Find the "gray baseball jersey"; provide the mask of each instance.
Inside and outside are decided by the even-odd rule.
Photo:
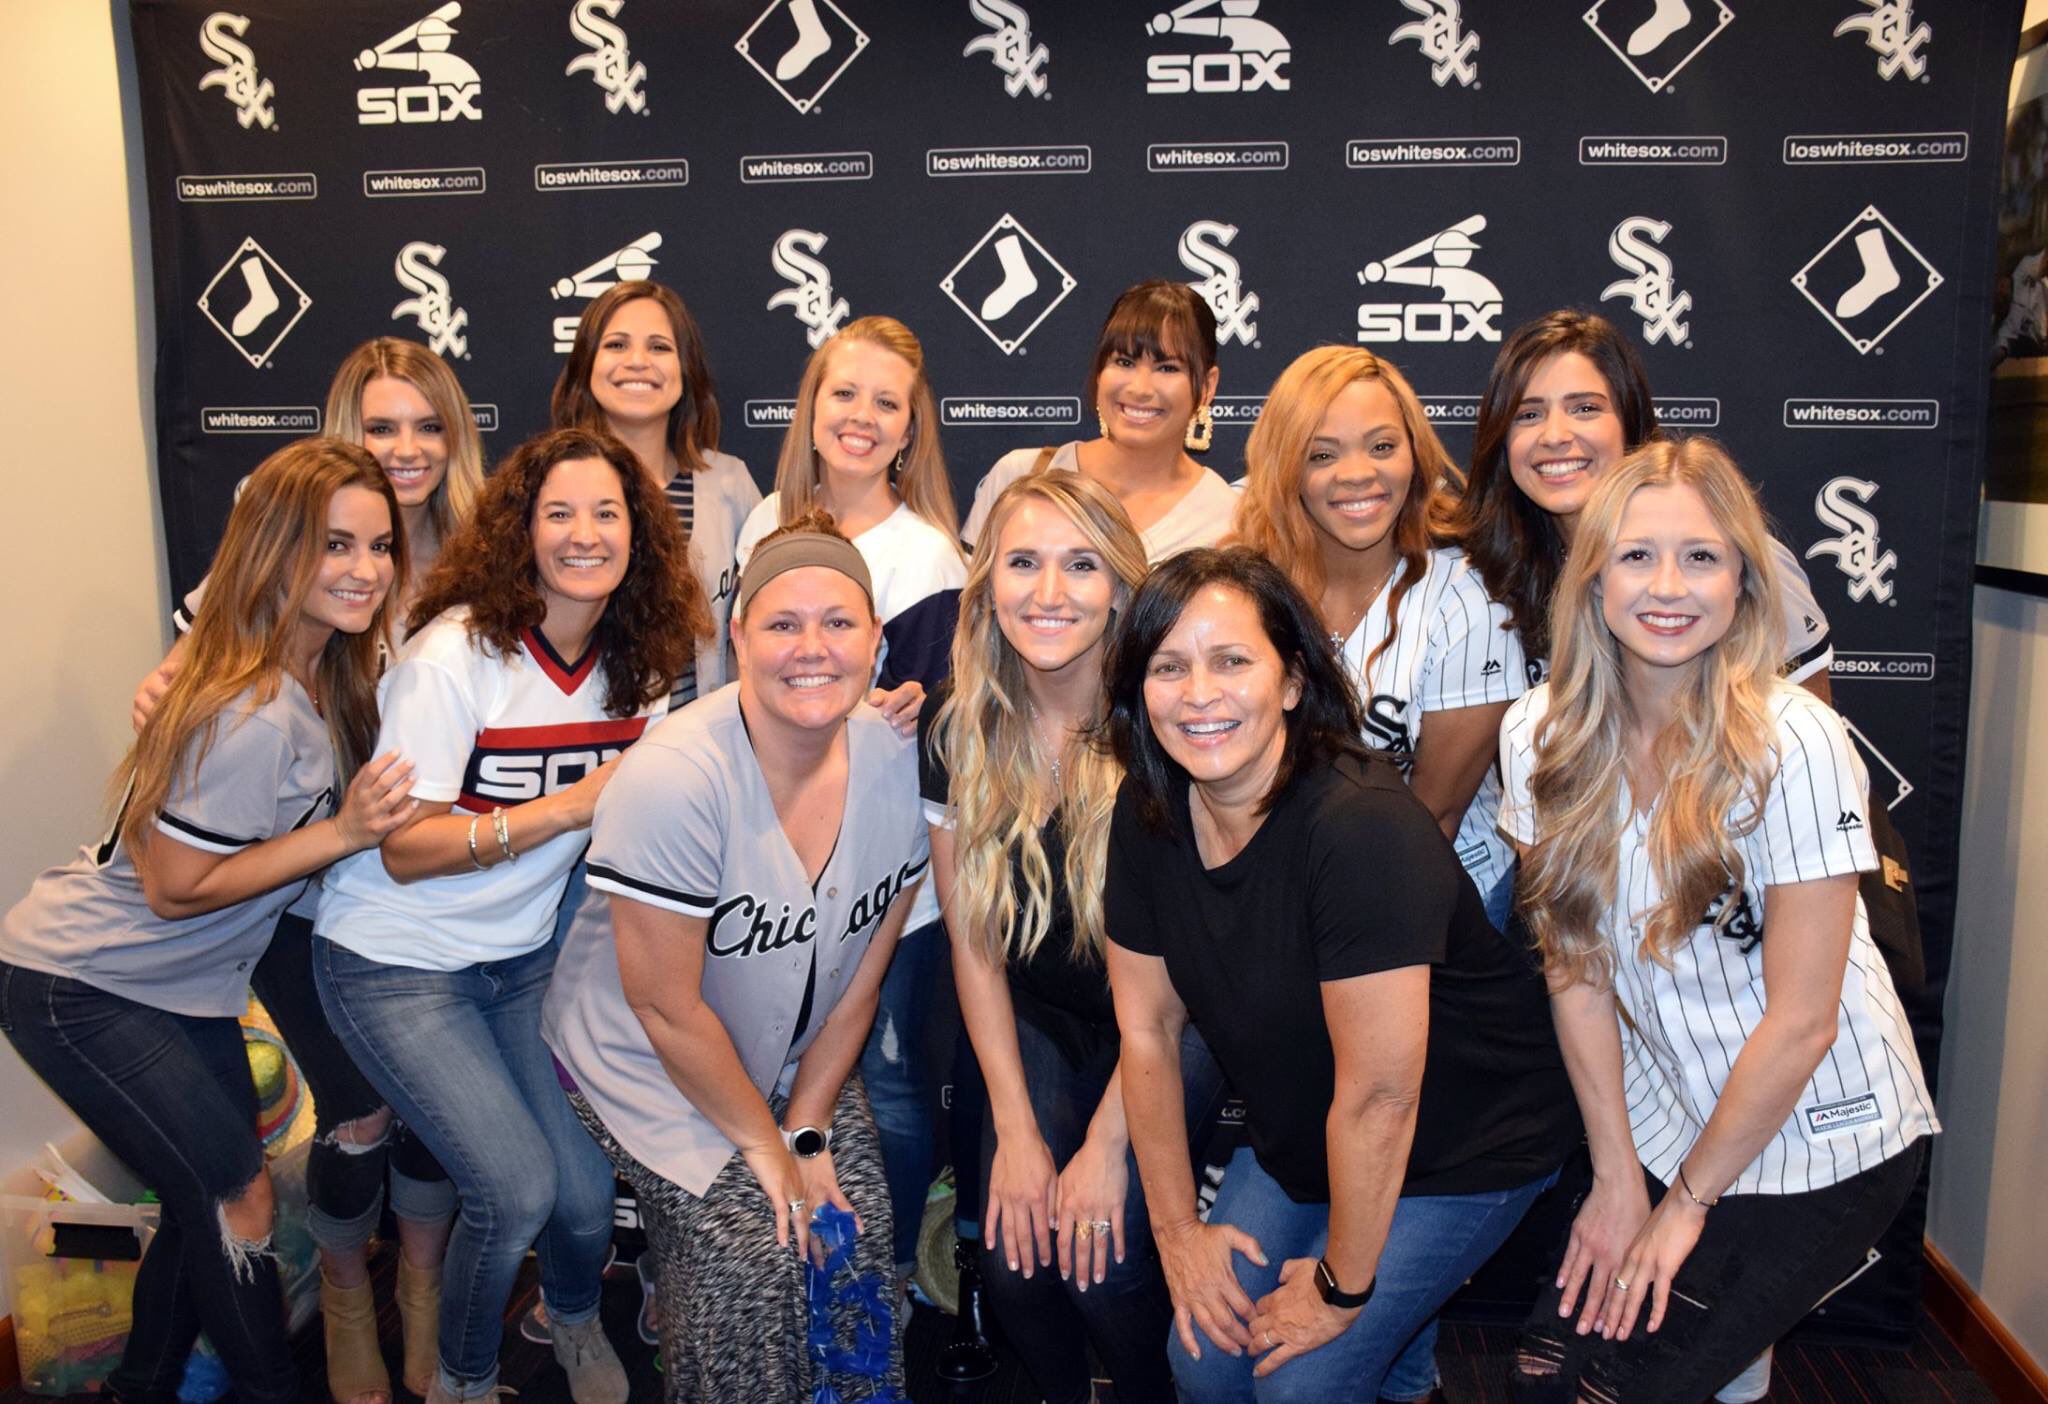
[[[782,830],[739,708],[739,685],[733,683],[654,726],[626,756],[598,802],[588,859],[589,896],[575,915],[545,1002],[543,1036],[613,1135],[635,1158],[693,1194],[704,1194],[735,1148],[689,1101],[667,1074],[622,991],[607,898],[621,896],[706,922],[702,997],[721,1019],[753,1084],[764,1095],[790,1087],[795,1066],[847,989],[882,918],[898,895],[921,878],[928,863],[928,839],[919,799],[913,743],[897,735],[877,712],[862,703],[848,720],[849,770],[841,834],[815,885]]]

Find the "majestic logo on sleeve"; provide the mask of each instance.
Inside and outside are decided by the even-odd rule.
[[[779,235],[769,257],[776,272],[794,285],[770,296],[766,308],[789,307],[806,330],[807,341],[814,349],[835,333],[851,309],[845,298],[835,296],[830,269],[817,257],[829,239],[824,233],[794,228]]]
[[[394,276],[403,287],[415,294],[396,305],[390,313],[393,320],[411,317],[428,338],[430,349],[444,357],[462,357],[468,354],[467,338],[461,334],[469,319],[465,309],[455,306],[448,281],[439,268],[447,248],[420,240],[405,244],[394,261]]]
[[[558,300],[573,297],[594,298],[621,282],[649,279],[658,261],[652,255],[663,244],[663,236],[657,230],[649,232],[572,274],[558,279],[551,286],[552,297]],[[564,314],[553,321],[554,351],[565,355],[572,350],[580,316]]]
[[[1931,27],[1924,22],[1916,23],[1910,0],[1857,0],[1869,12],[1852,14],[1837,24],[1833,31],[1835,37],[1859,31],[1864,34],[1866,47],[1880,55],[1878,68],[1879,76],[1887,82],[1902,71],[1908,79],[1921,79],[1926,72],[1927,60],[1918,50],[1932,37]]]
[[[1147,92],[1154,94],[1254,92],[1263,89],[1287,91],[1291,82],[1282,70],[1291,58],[1291,43],[1277,27],[1256,17],[1260,0],[1185,0],[1170,11],[1154,15],[1144,28],[1154,36],[1217,38],[1228,41],[1228,52],[1154,54],[1147,59]]]
[[[577,0],[569,18],[569,32],[592,51],[572,59],[565,70],[565,76],[586,71],[605,95],[606,110],[615,115],[625,108],[639,115],[646,111],[647,98],[640,86],[646,76],[645,64],[631,61],[626,32],[615,21],[626,0]]]
[[[1034,97],[1048,97],[1049,81],[1043,70],[1050,53],[1045,43],[1034,44],[1028,13],[1013,0],[969,0],[969,9],[975,19],[995,32],[972,39],[963,50],[963,57],[986,52],[995,66],[1004,76],[1005,91],[1013,98],[1028,90]]]
[[[1680,319],[1692,306],[1691,294],[1676,290],[1671,259],[1659,246],[1670,231],[1671,224],[1644,216],[1626,218],[1613,229],[1608,244],[1611,260],[1633,276],[1610,283],[1601,294],[1602,301],[1626,296],[1635,315],[1642,319],[1645,342],[1653,344],[1661,339],[1674,346],[1686,344],[1690,324]]]
[[[197,85],[201,91],[217,87],[235,107],[238,124],[245,130],[253,125],[269,130],[276,129],[276,116],[270,104],[275,92],[272,81],[259,78],[254,52],[242,39],[252,21],[245,16],[223,11],[210,14],[200,28],[199,43],[206,56],[221,66],[204,74]]]
[[[353,60],[356,71],[408,71],[417,73],[424,81],[404,87],[360,88],[357,99],[359,125],[375,125],[447,122],[462,118],[481,121],[479,73],[467,61],[448,51],[457,32],[451,22],[461,14],[460,0],[450,0],[425,17],[361,53]]]
[[[1478,71],[1473,56],[1480,47],[1480,36],[1463,28],[1460,0],[1399,0],[1403,7],[1425,18],[1406,23],[1396,28],[1388,41],[1390,45],[1411,40],[1417,43],[1421,53],[1432,65],[1432,79],[1437,87],[1445,87],[1454,76],[1462,87],[1478,87]]]
[[[1225,249],[1238,233],[1237,227],[1220,221],[1200,219],[1183,230],[1178,247],[1180,262],[1189,271],[1206,276],[1190,284],[1208,303],[1216,319],[1219,345],[1235,340],[1244,345],[1253,345],[1258,332],[1257,323],[1250,320],[1261,304],[1257,293],[1243,290],[1239,261]]]
[[[1369,302],[1359,305],[1357,339],[1360,343],[1501,341],[1497,322],[1503,307],[1501,291],[1490,279],[1468,266],[1479,246],[1473,237],[1486,229],[1486,217],[1476,214],[1386,257],[1369,263],[1356,274],[1359,284],[1403,285],[1435,290],[1437,300],[1404,303]]]
[[[1894,588],[1887,577],[1897,563],[1895,552],[1880,549],[1878,520],[1865,506],[1878,490],[1876,482],[1844,476],[1829,480],[1815,497],[1815,511],[1822,523],[1837,530],[1838,536],[1814,543],[1805,553],[1806,560],[1822,555],[1834,556],[1839,570],[1849,579],[1848,594],[1853,602],[1870,597],[1881,603],[1891,600]]]

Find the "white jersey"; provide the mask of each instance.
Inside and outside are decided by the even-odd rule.
[[[588,862],[589,896],[575,915],[545,999],[542,1036],[611,1132],[636,1159],[695,1195],[703,1195],[736,1148],[672,1081],[622,991],[608,901],[619,896],[706,922],[702,998],[720,1018],[752,1083],[763,1096],[790,1089],[799,1060],[845,993],[884,915],[905,887],[921,880],[929,861],[913,745],[863,703],[847,721],[848,771],[840,836],[814,884],[781,827],[740,711],[737,683],[695,703],[656,727],[630,752],[598,801]]]
[[[1878,862],[1864,817],[1869,803],[1866,771],[1836,713],[1801,688],[1781,681],[1773,693],[1776,765],[1759,825],[1736,841],[1745,869],[1737,913],[1722,930],[1704,922],[1665,967],[1637,955],[1642,917],[1663,899],[1648,853],[1648,822],[1627,799],[1618,855],[1617,890],[1602,929],[1616,953],[1616,995],[1622,1010],[1623,1076],[1634,1143],[1644,1165],[1668,1185],[1703,1130],[1737,1059],[1767,1006],[1761,942],[1798,939],[1799,932],[1769,933],[1768,888],[1871,870]],[[1881,1163],[1939,1127],[1904,1014],[1857,897],[1834,1044],[1809,1079],[1785,1124],[1729,1188],[1734,1193],[1801,1193],[1822,1188]],[[1537,838],[1528,798],[1535,736],[1548,703],[1548,683],[1513,705],[1502,727],[1501,761],[1506,787],[1501,827],[1525,845]]]
[[[1525,689],[1525,666],[1518,633],[1505,626],[1509,610],[1488,598],[1481,579],[1460,550],[1448,546],[1427,552],[1423,573],[1401,598],[1395,637],[1384,649],[1390,605],[1408,570],[1397,558],[1396,570],[1342,648],[1342,658],[1359,691],[1366,713],[1365,742],[1391,754],[1408,775],[1429,713],[1515,700]],[[1513,851],[1496,826],[1501,787],[1491,764],[1464,816],[1455,841],[1457,856],[1484,898],[1512,867]],[[1380,649],[1367,672],[1367,659]]]
[[[1784,675],[1790,682],[1801,682],[1813,676],[1826,674],[1834,660],[1828,621],[1811,588],[1810,580],[1799,560],[1786,544],[1773,535],[1769,540],[1778,581],[1778,597],[1784,640]]]
[[[1160,519],[1140,533],[1149,564],[1154,565],[1187,549],[1215,545],[1230,532],[1238,497],[1218,474],[1205,467],[1194,486]],[[1006,487],[1032,470],[1042,450],[1034,448],[1013,451],[1000,458],[978,484],[961,538],[971,547],[977,543],[994,502]],[[1078,440],[1060,445],[1047,465],[1048,470],[1078,471]]]
[[[575,664],[560,659],[537,629],[526,630],[518,653],[504,658],[468,637],[466,606],[436,616],[408,641],[379,687],[382,722],[376,753],[396,751],[416,767],[411,793],[427,804],[450,804],[457,812],[484,816],[567,788],[634,743],[649,722],[666,711],[666,697],[623,720],[604,711],[607,682],[593,647]],[[443,972],[530,953],[550,938],[569,872],[587,844],[588,834],[568,831],[518,854],[517,861],[402,884],[391,877],[374,847],[340,861],[327,871],[316,933],[374,962]],[[479,845],[497,844],[487,817],[477,830]]]
[[[728,625],[737,590],[739,568],[737,550],[741,530],[762,496],[744,462],[729,454],[713,451],[705,453],[706,469],[688,475],[690,495],[688,530],[690,567],[704,590],[714,626],[711,639],[699,643],[696,659],[696,695],[707,695],[732,679],[728,663]]]

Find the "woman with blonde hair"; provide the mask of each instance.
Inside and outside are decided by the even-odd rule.
[[[1124,1125],[1116,1018],[1104,962],[1103,884],[1109,824],[1122,771],[1095,736],[1105,715],[1101,668],[1111,628],[1145,577],[1144,546],[1108,489],[1076,473],[1054,470],[1017,479],[996,498],[969,566],[951,675],[921,716],[920,759],[936,881],[951,935],[955,985],[993,1110],[978,1151],[986,1197],[982,1273],[992,1308],[1043,1397],[1055,1404],[1089,1399],[1091,1344],[1123,1398],[1164,1399],[1172,1392],[1163,1341],[1171,1314]],[[1205,1051],[1191,1038],[1183,1059],[1191,1125],[1213,1118],[1219,1088]]]
[[[1524,1332],[1518,1382],[1531,1398],[1653,1400],[1705,1397],[1854,1272],[1912,1189],[1937,1122],[1890,976],[1871,939],[1856,876],[1878,863],[1864,816],[1870,801],[1865,768],[1837,715],[1780,674],[1783,637],[1771,541],[1753,489],[1717,443],[1695,438],[1647,444],[1604,475],[1582,510],[1551,611],[1552,678],[1511,707],[1502,735],[1503,826],[1523,852],[1519,893],[1549,972],[1553,1013],[1591,1149],[1595,1181],[1577,1214],[1562,1267]]]
[[[369,760],[377,729],[376,678],[386,607],[405,577],[405,553],[392,486],[366,451],[335,439],[289,443],[257,468],[232,512],[187,646],[191,664],[175,677],[111,784],[120,804],[109,833],[64,867],[47,870],[0,924],[0,1024],[25,1061],[162,1200],[162,1221],[136,1276],[134,1326],[107,1387],[116,1398],[170,1399],[202,1328],[219,1351],[240,1399],[290,1401],[299,1397],[270,1240],[274,1199],[255,1125],[256,1099],[238,1018],[247,1004],[249,973],[306,878],[342,856],[372,847],[414,811],[407,797],[412,768],[388,754]]]

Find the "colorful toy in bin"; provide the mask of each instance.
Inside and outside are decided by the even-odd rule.
[[[62,1395],[93,1391],[117,1364],[132,1322],[131,1305],[137,1262],[51,1259],[17,1267],[10,1286],[23,1388],[33,1394]]]

